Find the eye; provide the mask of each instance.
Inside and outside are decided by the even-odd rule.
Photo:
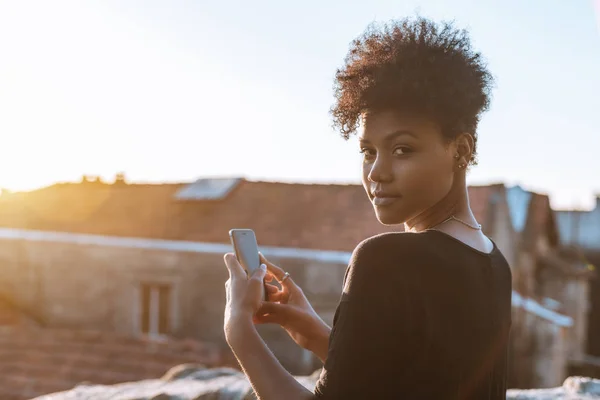
[[[363,154],[364,159],[368,160],[372,159],[376,156],[376,152],[374,150],[367,148],[361,148],[360,151],[361,154]]]
[[[405,146],[398,146],[400,147],[396,147],[393,151],[393,155],[398,156],[400,156],[408,154],[413,152],[414,151],[410,148]]]

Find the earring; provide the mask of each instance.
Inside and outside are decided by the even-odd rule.
[[[463,168],[467,165],[463,163],[462,163],[460,165],[459,163],[459,168]]]
[[[460,154],[455,154],[454,159],[458,160],[460,156],[458,155]]]

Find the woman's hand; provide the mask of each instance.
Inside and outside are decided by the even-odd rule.
[[[329,338],[331,329],[318,315],[314,310],[300,287],[294,281],[290,276],[281,283],[281,289],[274,285],[267,283],[266,287],[269,302],[263,302],[254,315],[253,319],[255,324],[274,323],[281,325],[298,345],[314,353],[324,362],[327,357]],[[265,264],[269,273],[264,280],[268,282],[272,281],[273,277],[279,281],[283,278],[285,273],[282,269],[270,262],[261,254],[261,263]]]
[[[244,321],[251,323],[252,317],[261,306],[262,300],[263,283],[267,272],[265,264],[263,264],[249,277],[243,267],[242,267],[233,253],[228,253],[223,257],[229,273],[229,279],[225,282],[226,292],[226,304],[224,320],[224,328],[226,338],[229,342],[233,334],[241,331],[236,327],[244,325]]]

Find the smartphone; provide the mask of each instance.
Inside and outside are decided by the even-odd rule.
[[[249,276],[257,269],[260,267],[260,259],[258,251],[258,247],[256,237],[254,231],[250,229],[230,229],[229,234],[230,238],[236,257],[242,266],[247,272]],[[267,301],[267,293],[263,285],[263,290],[262,297],[263,301]]]

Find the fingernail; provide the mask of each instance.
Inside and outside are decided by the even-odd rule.
[[[260,267],[260,268],[262,271],[266,271],[267,269],[265,264],[261,264]]]

